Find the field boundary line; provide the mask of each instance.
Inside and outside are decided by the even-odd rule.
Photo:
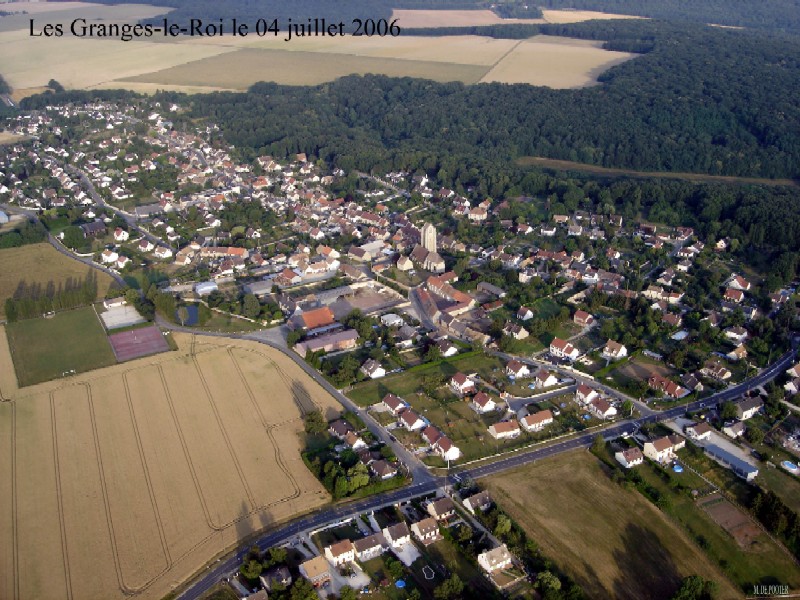
[[[299,487],[294,476],[285,464],[279,447],[274,438],[272,431],[273,425],[266,422],[266,419],[244,374],[233,352],[232,346],[226,349],[228,354],[252,404],[256,411],[268,437],[273,447],[276,461],[280,469],[288,479],[291,485],[294,490],[293,494],[284,497],[281,501],[286,501],[297,498],[301,495],[302,491]],[[268,505],[262,505],[263,508]]]
[[[69,562],[67,540],[65,526],[63,502],[60,468],[58,452],[58,440],[55,407],[55,391],[50,391],[49,395],[51,418],[52,445],[54,462],[54,471],[56,483],[57,503],[60,526],[62,553],[62,557],[65,574],[66,591],[68,600],[73,600]]]
[[[158,363],[157,370],[158,370],[173,422],[180,442],[182,447],[185,459],[189,468],[196,492],[200,501],[207,524],[212,531],[223,531],[229,525],[219,526],[215,525],[209,512],[207,504],[197,477],[196,471],[190,455],[185,437],[175,411],[174,404],[165,377],[162,366]]]
[[[16,402],[12,401],[11,406],[12,410],[11,415],[11,467],[12,471],[11,475],[12,499],[12,541],[13,587],[13,592],[15,600],[20,600],[19,552],[17,497],[17,486],[16,429],[17,418],[16,415]]]
[[[99,438],[97,433],[96,420],[90,383],[83,383],[86,389],[94,444],[101,487],[109,537],[117,580],[120,588],[123,593],[128,593],[121,570],[120,560],[117,549],[116,540],[108,497],[107,487],[99,444]]]
[[[204,374],[197,360],[196,356],[192,356],[192,362],[198,375],[199,380],[204,390],[205,394],[214,414],[219,429],[222,434],[224,441],[233,462],[250,504],[251,510],[255,509],[256,503],[251,489],[232,444],[228,433],[225,427]]]

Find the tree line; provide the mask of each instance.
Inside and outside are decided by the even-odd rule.
[[[7,322],[14,322],[20,320],[39,317],[47,312],[70,309],[91,304],[96,298],[98,289],[97,276],[93,269],[89,269],[84,279],[80,280],[69,278],[62,284],[56,285],[52,280],[47,282],[43,287],[40,283],[29,283],[23,280],[19,283],[13,296],[5,300],[5,311]]]

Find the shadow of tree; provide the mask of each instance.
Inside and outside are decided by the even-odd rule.
[[[670,553],[656,533],[642,525],[631,523],[625,529],[621,537],[621,548],[614,551],[612,555],[622,576],[614,581],[613,597],[620,599],[642,600],[644,599],[665,600],[673,596],[680,586],[682,579]]]

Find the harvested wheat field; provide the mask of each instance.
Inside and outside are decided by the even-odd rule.
[[[620,64],[638,55],[631,53],[602,50],[602,42],[547,36],[537,36],[521,42],[501,60],[482,78],[480,82],[519,83],[544,86],[556,89],[567,89],[584,87],[596,84],[598,76],[613,66]]]
[[[120,86],[125,87],[128,82],[193,86],[215,85],[227,89],[243,90],[259,81],[269,81],[287,85],[315,85],[353,74],[381,74],[392,77],[419,77],[443,82],[452,81],[461,81],[465,83],[477,83],[488,70],[487,66],[438,62],[431,60],[409,60],[317,52],[310,52],[269,49],[244,48],[185,64],[133,77],[124,77],[119,80]],[[226,51],[232,48],[198,45],[193,47]],[[177,44],[179,48],[187,45]]]
[[[258,343],[174,334],[180,350],[111,367],[67,379],[17,390],[4,331],[0,332],[0,477],[9,484],[0,487],[0,598],[83,599],[161,598],[215,556],[254,531],[325,504],[330,497],[303,464],[299,454],[303,412],[318,407],[330,417],[341,407],[288,357]]]
[[[392,19],[397,19],[397,23],[400,27],[411,28],[430,28],[480,26],[510,24],[574,23],[597,19],[636,19],[641,17],[579,10],[554,10],[542,9],[542,18],[528,19],[502,18],[490,10],[402,10],[394,9],[392,15]]]
[[[30,37],[27,31],[0,32],[0,53],[3,57],[2,75],[13,89],[23,89],[46,85],[51,78],[55,79],[65,87],[80,89],[94,86],[116,79],[129,77],[190,62],[228,52],[233,49],[224,47],[135,41],[130,42],[108,39],[83,39],[70,36],[49,38]]]
[[[589,598],[643,599],[672,597],[679,587],[682,577],[697,575],[718,582],[720,598],[737,598],[742,596],[698,548],[654,506],[635,490],[627,490],[612,482],[597,459],[586,451],[575,451],[482,480],[499,506],[511,516],[542,549],[543,553],[580,585]]]

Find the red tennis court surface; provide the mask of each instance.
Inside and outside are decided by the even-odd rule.
[[[152,326],[109,335],[109,340],[117,360],[121,362],[144,356],[161,352],[169,350],[169,347],[160,330],[156,326]]]

